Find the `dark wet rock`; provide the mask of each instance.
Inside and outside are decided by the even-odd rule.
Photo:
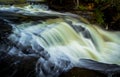
[[[39,59],[36,65],[36,70],[38,77],[58,77],[59,75],[59,73],[60,75],[63,70],[64,72],[66,68],[66,71],[69,67],[68,66],[70,65],[70,61],[66,60],[62,60],[62,59],[56,61],[52,60],[51,62],[51,59],[47,59],[47,60],[43,58],[39,58]]]
[[[92,70],[103,72],[107,74],[119,72],[120,70],[120,66],[116,64],[108,64],[95,61],[87,59],[80,59],[80,63],[81,67],[86,68]]]
[[[62,73],[59,77],[108,77],[106,75],[99,72],[87,69],[83,68],[81,68],[75,67],[71,69],[67,72]]]
[[[5,33],[3,32],[7,33],[11,33],[12,31],[12,26],[9,25],[8,22],[7,22],[2,19],[0,19],[0,33],[1,35]],[[5,36],[5,35],[4,34],[4,36]]]
[[[81,59],[80,62],[80,67],[74,67],[68,71],[67,72],[63,72],[59,77],[120,77],[120,66],[115,64],[108,64],[102,63],[87,59]]]
[[[91,60],[85,59],[81,59],[80,61],[81,67],[91,70],[97,71],[101,73],[105,73],[104,74],[108,76],[106,77],[120,77],[120,66],[115,64],[109,64],[98,62]]]
[[[29,56],[19,57],[14,55],[10,55],[6,53],[2,52],[0,52],[0,70],[1,68],[0,72],[0,76],[3,77],[36,77],[35,70],[35,65],[38,58],[37,57],[33,57]]]
[[[12,9],[14,10],[10,10],[6,11],[7,10],[3,11],[1,9],[0,14],[0,18],[8,20],[9,22],[16,23],[22,23],[24,21],[25,22],[34,21],[38,21],[43,20],[41,21],[46,20],[51,18],[55,19],[53,18],[57,18],[60,16],[51,14],[39,12],[39,14],[38,15],[28,14],[24,13],[26,14],[20,13],[16,13],[16,10]],[[20,10],[19,8],[17,11]]]
[[[12,26],[10,26],[7,22],[2,19],[0,19],[0,43],[3,43],[8,42],[7,36],[8,37],[12,32]]]

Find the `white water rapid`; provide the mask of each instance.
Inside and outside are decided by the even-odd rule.
[[[0,10],[9,11],[22,14],[24,15],[43,16],[50,16],[48,15],[54,16],[58,16],[58,18],[50,18],[42,21],[42,19],[37,21],[23,22],[18,24],[12,23],[9,24],[12,25],[13,30],[12,31],[13,33],[7,38],[12,41],[16,46],[12,46],[9,50],[9,54],[21,56],[26,55],[24,56],[30,55],[34,55],[34,53],[38,54],[34,56],[39,56],[39,59],[36,65],[36,71],[38,75],[38,77],[56,77],[58,76],[60,72],[65,71],[73,67],[79,67],[80,65],[80,59],[90,59],[101,62],[106,63],[112,64],[116,64],[120,65],[120,32],[111,32],[105,31],[98,27],[90,24],[86,24],[80,21],[78,16],[73,14],[67,13],[60,13],[48,10],[48,7],[46,10],[45,8],[41,9],[41,7],[30,5],[29,6],[21,7],[14,7],[16,6],[9,7],[5,7],[1,6]],[[24,54],[27,53],[29,54]]]

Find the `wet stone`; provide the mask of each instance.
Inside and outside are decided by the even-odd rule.
[[[33,57],[29,56],[19,57],[14,55],[10,55],[6,53],[2,52],[1,51],[0,58],[1,56],[0,61],[0,70],[1,68],[0,72],[0,76],[3,77],[36,77],[35,68],[36,65],[35,65],[38,59],[37,57]]]
[[[71,69],[67,72],[62,73],[59,77],[108,77],[104,74],[100,73],[96,71],[86,69],[82,68],[75,67]]]
[[[9,39],[7,39],[10,34],[12,33],[12,26],[11,26],[6,22],[4,20],[0,19],[0,43],[8,42],[6,41]]]

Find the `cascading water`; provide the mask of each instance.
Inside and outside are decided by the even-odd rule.
[[[119,38],[120,40],[120,32],[111,32],[105,31],[95,26],[81,22],[77,16],[77,15],[66,13],[65,14],[51,11],[50,10],[42,9],[38,8],[38,6],[28,5],[30,6],[20,7],[14,7],[16,6],[8,7],[2,7],[1,5],[0,11],[4,11],[17,14],[29,16],[49,16],[54,17],[55,15],[55,18],[48,18],[43,21],[42,19],[35,21],[26,21],[18,23],[12,22],[13,21],[9,18],[7,19],[4,15],[6,14],[0,15],[0,16],[12,26],[12,34],[9,35],[7,39],[9,39],[12,43],[7,50],[8,54],[12,55],[23,56],[38,56],[39,58],[36,64],[36,68],[37,76],[40,77],[58,77],[61,72],[66,71],[71,68],[74,67],[79,67],[81,66],[80,61],[80,59],[91,59],[97,61],[104,62],[102,63],[116,64],[120,65],[120,52],[119,54],[120,43]],[[3,49],[2,46],[1,49]]]

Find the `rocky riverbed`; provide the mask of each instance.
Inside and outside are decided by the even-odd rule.
[[[16,56],[12,56],[6,53],[3,52],[6,52],[2,50],[6,50],[4,48],[2,49],[0,49],[0,58],[1,56],[0,61],[0,70],[1,68],[0,75],[2,77],[9,77],[7,76],[16,77],[27,77],[25,76],[31,77],[35,77],[35,73],[36,74],[34,70],[36,61],[37,61],[38,57],[30,56],[25,57],[25,56],[20,57]],[[61,77],[120,77],[120,66],[116,65],[108,64],[101,63],[89,60],[84,60],[82,61],[89,65],[87,65],[80,67],[74,67],[68,71],[64,72],[59,76]],[[7,38],[8,35],[12,33],[11,29],[12,29],[10,25],[8,25],[9,22],[4,19],[6,19],[13,23],[21,23],[22,21],[27,22],[32,21],[43,20],[43,21],[50,18],[57,18],[60,16],[50,16],[49,14],[46,16],[39,16],[41,17],[37,16],[33,15],[34,16],[17,14],[16,13],[7,11],[0,11],[0,37],[1,35],[0,39],[0,43],[1,47],[5,42],[7,45],[7,42],[10,43],[8,39]],[[114,28],[116,29],[115,30],[119,28],[119,26]],[[113,26],[112,28],[109,28],[114,30]],[[89,14],[92,14],[90,13],[86,12]],[[18,62],[15,61],[17,60]],[[105,69],[103,68],[106,67]],[[119,25],[118,23],[117,25]],[[15,64],[12,64],[13,63]]]

